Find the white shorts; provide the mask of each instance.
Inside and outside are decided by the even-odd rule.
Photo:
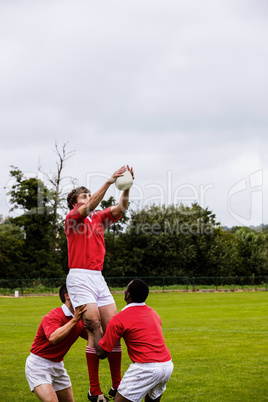
[[[101,271],[95,271],[84,269],[70,269],[67,278],[66,283],[70,299],[74,308],[85,304],[92,303],[96,303],[98,307],[108,305],[116,303],[115,302]]]
[[[28,383],[32,392],[34,391],[34,388],[42,384],[51,384],[55,392],[68,388],[71,386],[70,378],[64,366],[63,361],[59,362],[54,362],[31,353],[29,357],[27,358],[25,368],[25,372]]]
[[[124,397],[128,399],[133,402],[139,402],[148,394],[151,399],[156,399],[164,392],[166,388],[166,384],[169,380],[171,376],[173,369],[173,365],[172,361],[161,363],[134,363],[130,364],[129,368],[125,373],[121,382],[118,388],[118,392]]]

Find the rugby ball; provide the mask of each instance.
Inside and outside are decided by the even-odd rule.
[[[123,175],[123,176],[118,177],[115,182],[115,186],[116,186],[118,190],[123,191],[123,190],[127,190],[131,187],[133,183],[133,179],[131,174],[130,171],[126,170]]]

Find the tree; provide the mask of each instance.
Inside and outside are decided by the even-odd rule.
[[[241,259],[239,253],[238,247],[233,234],[229,232],[223,231],[222,229],[218,229],[211,245],[207,251],[206,258],[207,259],[205,276],[220,277],[228,277],[235,276],[240,267],[241,263]]]
[[[127,211],[122,213],[122,216],[119,221],[118,221],[109,227],[108,228],[106,232],[110,233],[111,231],[113,234],[114,237],[116,235],[114,234],[119,234],[123,231],[125,226],[129,219],[127,215]],[[101,209],[105,209],[116,204],[116,200],[112,196],[107,200],[102,200],[100,204]]]
[[[246,227],[243,227],[235,232],[235,238],[241,259],[241,263],[239,268],[237,271],[237,275],[243,276],[260,275],[268,275],[268,261],[267,238],[267,234],[262,232],[258,233]]]
[[[228,231],[222,230],[213,212],[194,203],[190,206],[178,205],[160,206],[152,205],[137,211],[131,210],[123,215],[121,219],[105,231],[106,253],[104,263],[104,276],[176,276],[203,277],[268,275],[268,236],[267,225],[259,232],[243,227],[235,227]],[[10,211],[16,211],[18,216],[0,220],[0,256],[1,278],[24,278],[61,277],[68,272],[67,251],[67,243],[64,231],[64,218],[61,212],[65,210],[65,198],[61,191],[62,180],[66,179],[62,174],[64,163],[75,153],[66,151],[67,144],[63,144],[62,151],[55,144],[55,151],[58,157],[56,174],[46,175],[50,188],[38,176],[28,178],[16,167],[12,166],[10,174],[14,181],[9,193],[12,207]],[[115,204],[115,199],[111,197],[101,202],[100,206],[103,210]]]
[[[60,265],[55,259],[53,255],[53,221],[54,217],[52,204],[52,192],[45,186],[43,182],[36,177],[26,178],[18,168],[14,167],[9,174],[16,180],[9,192],[10,197],[10,201],[13,206],[11,209],[12,211],[16,210],[21,212],[21,215],[14,218],[10,218],[11,223],[22,230],[24,234],[24,242],[22,264],[22,268],[21,272],[24,278],[43,277],[60,277],[64,273]]]
[[[57,166],[56,172],[48,174],[38,170],[44,174],[48,181],[50,188],[48,188],[40,178],[39,174],[35,177],[27,178],[19,168],[13,166],[10,172],[10,176],[15,180],[9,192],[12,207],[10,211],[15,211],[20,215],[14,218],[9,218],[9,222],[23,234],[23,247],[21,257],[21,274],[24,278],[29,277],[61,277],[68,272],[67,251],[67,244],[64,229],[64,218],[61,212],[66,211],[65,194],[61,193],[62,181],[66,179],[62,174],[65,163],[68,159],[74,155],[75,151],[67,151],[67,143],[63,144],[61,150],[55,142],[55,152],[57,156],[56,166]]]
[[[215,219],[215,215],[207,209],[203,209],[198,204],[194,204],[190,207],[169,205],[169,206],[154,206],[147,207],[140,211],[131,211],[131,216],[129,224],[124,235],[124,247],[120,254],[122,261],[120,274],[142,275],[143,276],[150,275],[161,276],[165,275],[192,276],[196,276],[204,274],[207,268],[207,262],[206,255],[212,246],[213,240],[217,233],[218,224]]]
[[[52,240],[52,250],[55,255],[59,249],[61,237],[62,233],[60,234],[63,224],[63,219],[59,211],[60,208],[64,210],[66,209],[66,203],[65,194],[62,193],[61,186],[62,182],[67,178],[62,176],[63,169],[66,162],[69,159],[75,154],[75,150],[67,151],[67,147],[68,143],[63,143],[61,151],[59,148],[57,143],[55,143],[55,148],[54,152],[56,153],[57,157],[56,165],[57,169],[55,173],[49,174],[45,173],[40,170],[47,178],[52,187],[50,190],[51,197],[52,215],[53,213],[52,228],[53,237]],[[74,181],[73,177],[71,180]]]
[[[11,222],[10,218],[6,218],[4,221],[1,216],[0,223],[0,265],[1,269],[0,278],[3,279],[17,279],[22,278],[23,274],[24,258],[23,253],[25,241],[24,236],[24,231],[18,226]]]

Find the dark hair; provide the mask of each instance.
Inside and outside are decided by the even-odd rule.
[[[90,189],[89,191],[86,187],[82,186],[81,186],[74,189],[68,194],[67,199],[67,203],[68,207],[70,210],[74,208],[74,206],[77,202],[77,198],[79,194],[84,193],[90,193]]]
[[[146,299],[149,293],[149,288],[148,286],[143,280],[139,279],[134,279],[133,281],[129,283],[128,287],[128,291],[130,294],[131,298],[133,302],[140,303],[145,302]]]
[[[59,296],[62,302],[65,303],[65,294],[68,293],[67,289],[66,284],[64,284],[60,287],[59,292]]]

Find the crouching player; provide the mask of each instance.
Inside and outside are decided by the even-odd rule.
[[[84,305],[79,307],[74,310],[67,292],[66,284],[60,287],[59,294],[60,298],[63,303],[62,307],[53,309],[43,317],[31,348],[31,353],[26,361],[25,371],[27,380],[31,389],[42,402],[74,402],[73,392],[69,375],[64,367],[63,360],[64,357],[72,345],[80,336],[87,340],[87,332],[81,319],[82,314],[87,310]]]
[[[105,359],[122,336],[126,344],[129,356],[132,361],[119,386],[115,398],[115,402],[140,402],[144,397],[146,402],[154,401],[159,402],[173,371],[173,366],[170,353],[165,344],[161,327],[161,319],[153,309],[144,303],[149,293],[149,289],[146,283],[139,279],[136,279],[129,283],[125,291],[125,300],[127,304],[122,311],[115,315],[109,322],[104,336],[102,337],[101,325],[99,321],[85,320],[85,326],[94,333],[95,348],[98,355],[101,359]]]

